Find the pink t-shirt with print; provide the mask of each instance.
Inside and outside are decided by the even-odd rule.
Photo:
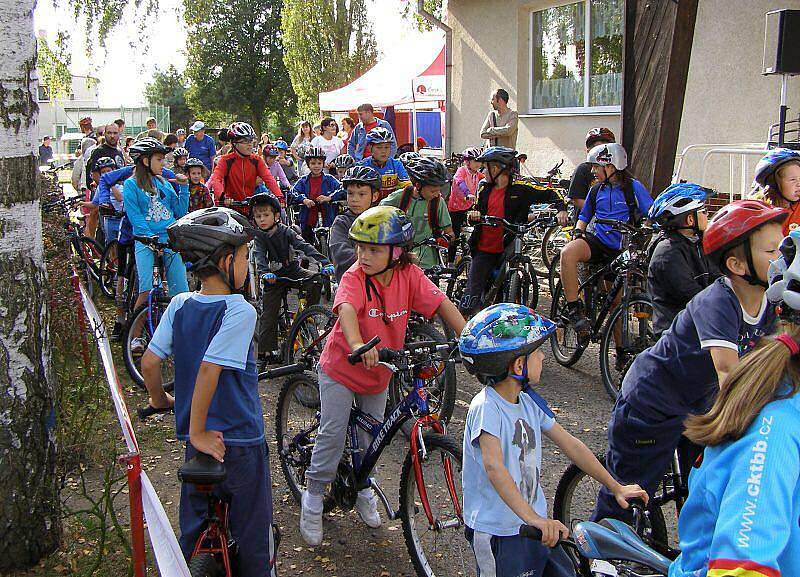
[[[400,350],[404,345],[409,316],[412,310],[428,318],[432,317],[446,296],[429,280],[417,265],[409,265],[394,271],[390,284],[385,287],[376,281],[372,281],[383,299],[384,309],[375,293],[371,292],[371,299],[367,301],[366,286],[366,276],[357,261],[343,276],[336,293],[333,309],[336,313],[341,304],[348,303],[356,310],[362,341],[367,342],[377,335],[382,339],[377,349],[386,347]],[[367,370],[361,362],[351,366],[346,357],[351,352],[343,333],[338,319],[331,334],[328,338],[320,359],[320,366],[328,376],[358,394],[378,394],[387,388],[392,373],[382,365]],[[389,323],[383,321],[384,311]]]
[[[452,212],[457,212],[469,210],[472,206],[474,201],[467,200],[464,193],[459,184],[463,182],[466,186],[472,196],[476,197],[478,183],[485,177],[480,171],[472,172],[466,165],[462,165],[457,170],[454,176],[451,186],[451,193],[448,202],[448,209]]]

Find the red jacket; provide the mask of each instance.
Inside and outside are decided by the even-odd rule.
[[[245,157],[241,156],[237,152],[233,151],[219,158],[207,186],[212,190],[218,205],[223,204],[219,201],[223,195],[227,198],[238,201],[242,201],[252,196],[256,187],[256,178],[260,177],[268,189],[279,199],[284,198],[280,188],[263,159],[255,154]]]

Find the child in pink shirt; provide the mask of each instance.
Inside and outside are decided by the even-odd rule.
[[[456,240],[466,219],[467,213],[475,203],[478,183],[485,177],[480,171],[481,163],[475,160],[482,152],[481,148],[473,147],[465,149],[462,154],[463,164],[457,169],[451,185],[451,193],[448,200],[448,209],[450,213],[454,235]],[[455,259],[457,243],[452,241],[449,249],[448,258],[451,263]]]
[[[403,212],[392,206],[376,206],[365,211],[357,217],[350,229],[349,236],[356,244],[357,260],[341,279],[333,305],[338,318],[321,356],[318,372],[321,407],[320,425],[306,477],[307,490],[303,493],[301,504],[300,533],[309,545],[319,545],[322,540],[323,495],[327,485],[333,481],[344,450],[350,410],[354,400],[361,410],[382,421],[391,373],[384,367],[378,366],[378,348],[385,347],[399,349],[403,347],[409,318],[412,310],[430,318],[438,313],[459,335],[465,322],[454,304],[412,262],[408,248],[413,239],[413,225]],[[377,498],[371,487],[359,491],[355,507],[366,524],[374,528],[382,524],[377,509]],[[347,363],[347,355],[376,336],[382,338],[379,346],[362,355],[362,362],[354,365]],[[366,448],[371,440],[359,431],[359,445]]]

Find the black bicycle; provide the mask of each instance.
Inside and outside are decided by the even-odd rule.
[[[646,239],[650,229],[633,227],[627,223],[613,220],[597,219],[599,223],[605,224],[622,233],[625,250],[611,262],[599,267],[589,267],[588,277],[580,283],[578,294],[591,324],[590,335],[580,339],[571,323],[567,319],[566,300],[560,280],[556,283],[551,306],[551,318],[559,324],[557,331],[551,335],[551,344],[554,356],[559,364],[568,367],[573,365],[580,359],[590,342],[600,342],[600,367],[603,384],[610,396],[616,399],[623,377],[634,357],[656,341],[652,326],[652,305],[646,291],[647,269]]]

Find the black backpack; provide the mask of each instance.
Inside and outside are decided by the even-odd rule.
[[[623,191],[625,196],[625,201],[628,208],[629,218],[629,223],[635,226],[640,224],[643,215],[639,208],[632,185],[629,187],[623,187]],[[602,184],[596,184],[591,187],[585,202],[590,203],[596,208],[596,202],[597,192]]]
[[[438,196],[430,200],[428,204],[428,209],[427,216],[429,225],[431,228],[434,235],[441,231],[438,212],[440,197]],[[402,194],[400,200],[399,207],[403,212],[407,212],[408,207],[410,206],[412,194],[412,187],[407,185]]]

